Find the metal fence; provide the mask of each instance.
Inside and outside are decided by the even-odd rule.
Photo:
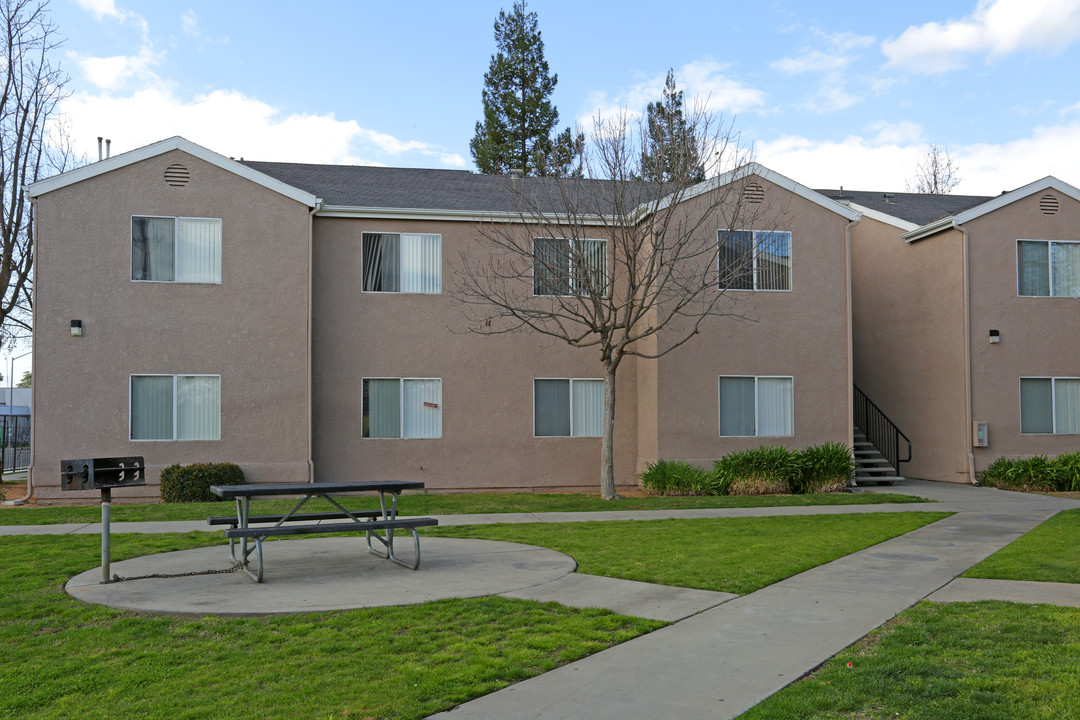
[[[10,416],[0,416],[0,455],[2,455],[2,471],[7,472],[28,469],[30,461],[30,416],[8,415]]]

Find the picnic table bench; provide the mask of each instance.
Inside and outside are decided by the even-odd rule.
[[[398,518],[398,498],[402,491],[423,488],[423,482],[401,481],[369,482],[352,482],[301,483],[281,484],[277,483],[211,486],[210,492],[223,498],[233,498],[236,504],[236,516],[206,518],[209,525],[228,525],[224,532],[229,541],[230,556],[256,582],[262,582],[264,569],[262,541],[269,537],[320,533],[365,532],[369,552],[413,570],[417,569],[420,563],[419,527],[438,525],[436,518],[418,517]],[[250,515],[250,498],[281,495],[299,496],[296,505],[286,514]],[[362,492],[379,493],[379,510],[347,510],[333,496]],[[394,530],[409,530],[413,536],[414,558],[411,563],[397,557],[394,551]],[[319,512],[298,512],[312,497],[322,497],[338,510]],[[251,571],[249,559],[253,552],[256,556],[256,569]],[[323,523],[327,520],[344,520],[339,523]],[[388,505],[386,497],[387,493],[392,497]]]

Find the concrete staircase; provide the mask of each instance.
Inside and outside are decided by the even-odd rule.
[[[904,479],[890,463],[866,437],[862,431],[856,427],[854,431],[854,455],[856,466],[854,485],[889,485]]]

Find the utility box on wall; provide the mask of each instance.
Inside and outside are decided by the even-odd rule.
[[[988,447],[988,423],[974,420],[972,430],[972,439],[973,447]]]

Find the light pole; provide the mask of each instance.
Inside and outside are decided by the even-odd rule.
[[[32,354],[32,350],[21,355],[10,358],[9,390],[9,396],[8,411],[10,415],[13,411],[13,392],[15,383],[14,382],[14,361],[28,355]]]

